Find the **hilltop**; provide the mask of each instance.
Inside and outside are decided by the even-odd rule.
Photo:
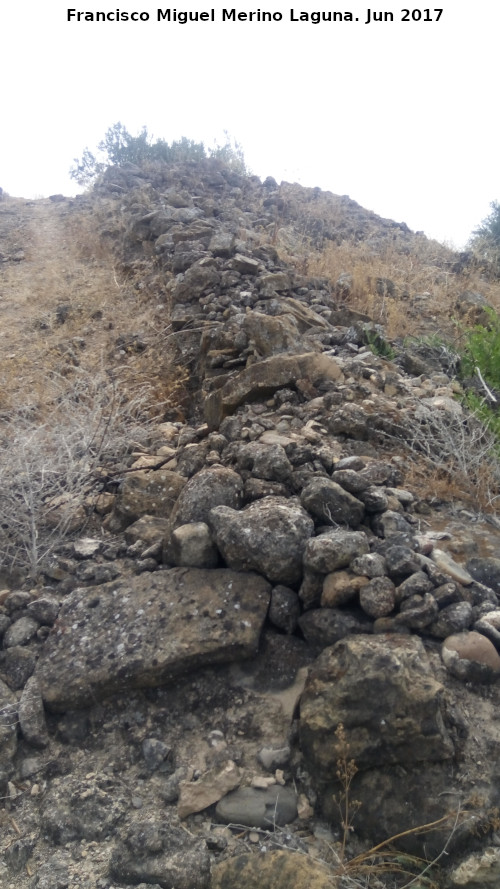
[[[415,885],[473,889],[495,879],[500,867],[497,784],[500,581],[497,460],[493,436],[464,405],[459,348],[466,330],[500,307],[500,287],[470,258],[364,209],[350,198],[243,174],[215,157],[193,162],[109,167],[84,196],[33,201],[6,197],[0,203],[1,352],[0,356],[1,508],[0,679],[3,885],[34,889],[154,887],[196,889],[248,886],[401,886],[425,867],[414,854],[437,862]],[[398,874],[368,848],[404,830]]]

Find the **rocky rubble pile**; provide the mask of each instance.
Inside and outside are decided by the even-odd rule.
[[[443,886],[479,886],[488,854],[491,875],[500,871],[496,825],[500,739],[495,721],[500,665],[500,559],[473,556],[463,566],[436,545],[430,513],[405,484],[404,446],[440,417],[444,428],[468,422],[454,396],[458,384],[440,365],[403,351],[396,363],[376,356],[365,345],[373,325],[343,308],[326,280],[299,275],[262,236],[291,208],[288,190],[208,164],[146,175],[136,168],[109,169],[100,187],[119,201],[128,222],[116,250],[171,303],[172,346],[191,372],[192,420],[160,424],[148,453],[137,455],[115,493],[102,493],[102,534],[68,543],[44,569],[43,585],[2,592],[0,611],[0,775],[11,837],[0,872],[4,885],[37,888],[145,886],[186,889],[250,886],[290,886],[325,886],[336,872],[329,853],[343,824],[339,810],[338,761],[354,759],[358,770],[350,792],[360,804],[353,828],[368,843],[458,813],[421,836],[410,833],[405,848],[435,857],[445,847],[466,861],[443,877]],[[321,200],[313,189],[297,192],[305,203]]]

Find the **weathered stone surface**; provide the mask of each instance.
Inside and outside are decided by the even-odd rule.
[[[354,559],[351,563],[350,568],[353,573],[360,576],[364,576],[370,578],[383,576],[386,572],[385,558],[379,553],[367,553]]]
[[[483,635],[472,631],[452,635],[447,638],[442,645],[441,654],[444,664],[451,674],[464,681],[479,682],[495,681],[500,674],[500,656],[492,642]]]
[[[183,819],[194,813],[199,812],[217,802],[241,783],[241,770],[232,760],[228,760],[222,767],[213,769],[205,773],[197,781],[184,781],[180,783],[179,788],[178,813],[180,818]]]
[[[336,608],[348,602],[357,596],[362,587],[368,583],[368,577],[354,574],[344,570],[338,570],[327,575],[324,580],[321,598],[321,606],[324,608]]]
[[[483,889],[488,886],[497,887],[500,883],[500,849],[494,846],[490,846],[483,851],[470,855],[449,873],[447,884],[448,889]]]
[[[205,568],[213,568],[217,566],[219,559],[219,554],[213,542],[208,525],[202,521],[179,526],[173,531],[168,544],[164,550],[164,559],[167,563],[178,566]]]
[[[208,517],[212,508],[219,506],[225,506],[235,509],[239,509],[242,503],[243,483],[240,476],[230,468],[218,466],[204,468],[192,477],[188,482],[182,492],[171,515],[171,530],[182,525],[200,522],[208,523]]]
[[[145,515],[135,521],[125,529],[124,536],[127,544],[133,545],[140,541],[144,546],[151,546],[159,541],[163,541],[170,528],[170,520],[167,518],[156,516]]]
[[[265,789],[246,787],[233,791],[220,800],[216,807],[216,816],[219,821],[267,829],[271,829],[276,825],[284,825],[294,820],[297,816],[297,794],[290,788],[274,784]]]
[[[3,643],[4,648],[8,648],[25,645],[32,639],[40,626],[38,622],[31,617],[23,616],[10,625],[4,634]]]
[[[116,496],[113,512],[109,518],[112,530],[121,530],[134,522],[143,515],[154,515],[168,518],[186,482],[185,478],[177,473],[166,470],[149,471],[141,470],[127,474]]]
[[[35,676],[31,676],[23,690],[19,704],[18,712],[20,728],[24,738],[31,745],[38,748],[43,748],[48,744],[49,740],[42,699],[38,682]]]
[[[459,602],[445,607],[441,609],[435,621],[430,625],[429,630],[431,634],[443,639],[452,635],[468,629],[471,624],[473,611],[471,604],[468,602]]]
[[[396,592],[398,603],[414,595],[422,595],[435,589],[432,582],[426,573],[422,571],[416,571],[398,585]]]
[[[410,535],[413,533],[412,526],[408,523],[403,515],[392,510],[388,510],[382,513],[374,515],[371,521],[373,531],[380,537],[389,538],[402,533]]]
[[[50,596],[43,595],[29,603],[27,607],[28,614],[42,625],[52,625],[57,617],[59,607],[59,603],[57,599]]]
[[[5,683],[0,680],[0,768],[5,767],[15,755],[17,748],[17,710],[15,697]]]
[[[418,571],[419,565],[414,553],[409,547],[399,546],[389,546],[384,553],[388,575],[397,582]]]
[[[364,612],[372,618],[377,618],[387,616],[394,610],[396,602],[396,593],[394,585],[389,577],[377,577],[372,579],[360,589],[360,604]]]
[[[429,626],[438,614],[438,605],[433,595],[429,591],[423,595],[418,594],[414,594],[403,600],[400,606],[400,612],[393,619],[395,627],[405,627],[417,630],[421,630]]]
[[[207,889],[210,885],[210,863],[205,841],[193,838],[179,828],[173,828],[162,822],[134,822],[128,827],[124,842],[118,843],[111,857],[110,874],[114,880],[135,885],[139,883],[154,884],[166,889]]]
[[[36,654],[30,647],[15,646],[0,653],[0,663],[2,674],[10,688],[14,690],[22,689],[28,679],[33,673],[36,663]]]
[[[500,559],[492,558],[473,558],[468,561],[466,565],[467,570],[473,579],[493,589],[496,593],[500,593]]]
[[[432,560],[442,572],[448,575],[454,580],[466,586],[470,585],[474,579],[468,571],[458,564],[446,553],[438,548],[434,548],[430,556]],[[481,580],[477,576],[475,580]]]
[[[453,755],[453,747],[443,723],[441,698],[442,686],[434,679],[422,642],[414,637],[395,635],[383,637],[354,636],[339,642],[322,653],[311,670],[301,701],[300,737],[302,750],[311,773],[325,775],[334,773],[340,753],[339,741],[335,733],[340,723],[344,726],[349,747],[349,755],[361,769],[397,763],[408,765],[418,762],[446,760]]]
[[[323,607],[319,609],[313,609],[306,612],[299,618],[299,626],[307,642],[316,649],[321,649],[331,645],[355,633],[369,632],[372,626],[366,618],[365,622],[347,611],[335,608]]]
[[[239,405],[268,396],[278,389],[296,384],[297,380],[306,379],[313,384],[319,380],[338,381],[342,380],[342,371],[339,363],[329,356],[313,352],[296,355],[278,355],[262,360],[247,368],[229,381],[221,388],[210,394],[205,403],[205,419],[212,429],[218,428],[223,418],[234,412]]]
[[[252,258],[239,253],[236,253],[232,261],[233,268],[242,274],[252,275],[256,275],[259,270],[260,265],[258,261]]]
[[[367,538],[363,532],[344,531],[339,529],[326,532],[308,541],[304,554],[304,567],[320,574],[326,574],[348,566],[353,559],[368,552],[369,546]]]
[[[332,876],[327,868],[309,857],[291,851],[281,850],[263,853],[239,855],[217,863],[212,869],[212,878],[211,889],[333,889]]]
[[[77,840],[97,841],[109,836],[123,818],[128,808],[126,799],[122,793],[110,793],[110,782],[101,782],[99,777],[90,773],[86,779],[80,781],[73,777],[67,778],[62,787],[52,786],[44,797],[43,814],[44,831],[53,844],[63,846],[67,843]]]
[[[314,530],[313,521],[298,503],[282,498],[267,497],[250,504],[246,509],[239,511],[221,506],[211,510],[208,520],[216,543],[227,565],[236,570],[255,570],[263,574],[273,583],[286,585],[298,582],[302,576],[302,560],[304,549]]]
[[[296,592],[288,587],[281,585],[277,585],[272,590],[270,607],[268,617],[272,624],[289,635],[295,631],[300,613],[300,601]]]
[[[315,519],[323,524],[332,523],[348,525],[354,528],[358,527],[364,515],[364,505],[351,494],[335,482],[326,478],[315,478],[301,491],[301,501],[304,507]]]
[[[500,647],[500,610],[496,609],[490,611],[482,616],[481,618],[474,623],[474,630],[484,635],[492,641],[498,651]]]
[[[255,478],[277,482],[285,482],[290,478],[293,468],[282,445],[277,443],[260,442],[238,443],[230,446],[225,453],[225,460],[229,459],[240,470],[249,470]]]
[[[243,327],[253,348],[259,357],[266,358],[283,352],[302,351],[302,344],[300,343],[298,327],[291,315],[285,315],[278,318],[254,311],[245,316]]]
[[[193,668],[248,657],[255,653],[270,599],[270,587],[262,577],[220,569],[213,570],[175,568],[114,582],[95,588],[79,589],[66,598],[56,625],[45,645],[36,672],[45,704],[54,709],[63,710],[82,707],[117,690],[160,685]]]

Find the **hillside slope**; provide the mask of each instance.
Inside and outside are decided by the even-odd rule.
[[[454,349],[458,326],[480,318],[485,304],[496,305],[496,288],[452,251],[333,194],[240,175],[217,161],[166,167],[111,167],[87,196],[73,200],[0,202],[1,460],[0,550],[4,588],[0,595],[0,785],[2,789],[0,883],[22,889],[123,889],[130,885],[183,889],[261,886],[368,886],[407,885],[409,878],[365,850],[398,832],[405,853],[439,859],[430,874],[438,887],[475,889],[500,872],[498,841],[500,535],[494,510],[500,476],[490,436],[461,405]],[[356,802],[345,813],[346,790]],[[424,868],[407,856],[404,867]]]

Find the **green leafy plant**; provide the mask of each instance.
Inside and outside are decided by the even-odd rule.
[[[397,353],[385,337],[375,329],[366,328],[365,333],[366,342],[371,351],[378,356],[388,360],[392,360],[396,357]]]

